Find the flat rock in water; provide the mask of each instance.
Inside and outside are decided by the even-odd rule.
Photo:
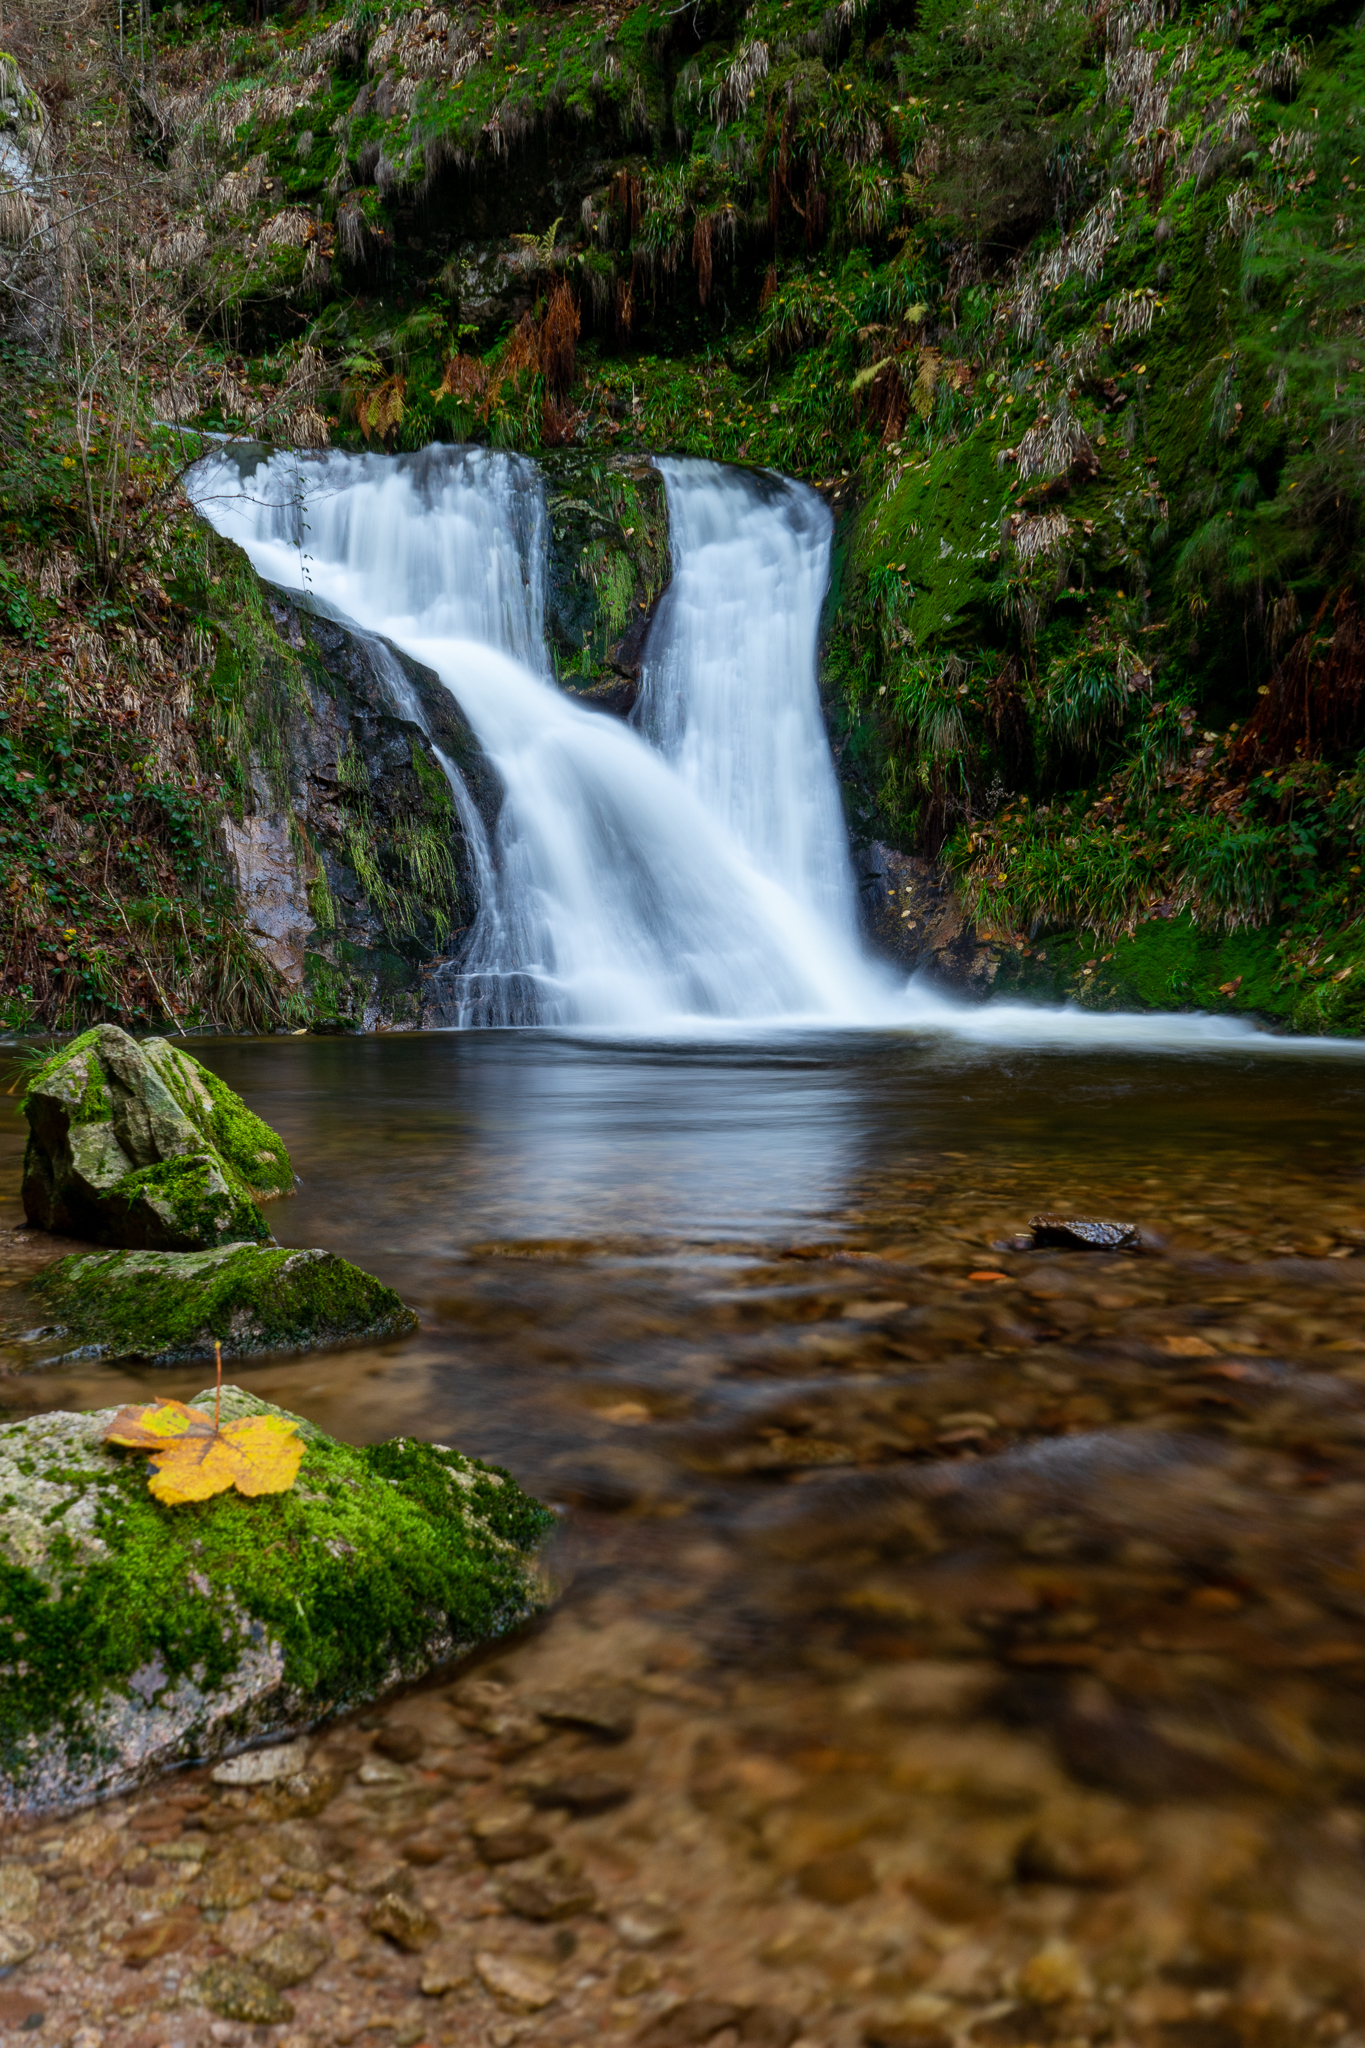
[[[157,1037],[138,1042],[114,1025],[101,1025],[79,1036],[48,1060],[28,1083],[21,1105],[31,1127],[21,1187],[26,1216],[36,1227],[124,1248],[184,1250],[270,1238],[256,1201],[291,1190],[294,1176],[284,1143],[224,1083],[184,1051]]]
[[[1139,1249],[1141,1242],[1139,1229],[1133,1224],[1109,1220],[1068,1217],[1056,1214],[1039,1214],[1030,1219],[1029,1227],[1033,1247],[1039,1249],[1112,1250]]]
[[[123,1791],[178,1763],[220,1755],[271,1735],[292,1735],[333,1712],[359,1704],[505,1631],[544,1604],[536,1551],[553,1518],[505,1473],[450,1450],[404,1439],[353,1449],[294,1417],[306,1450],[292,1490],[249,1500],[232,1491],[189,1506],[164,1507],[150,1495],[146,1460],[105,1444],[111,1409],[84,1414],[56,1412],[0,1427],[0,1663],[8,1672],[0,1703],[0,1814],[77,1803]],[[232,1386],[221,1395],[225,1419],[284,1412]]]
[[[64,1339],[64,1355],[142,1358],[157,1365],[213,1356],[216,1340],[227,1357],[302,1351],[343,1342],[392,1338],[416,1329],[418,1319],[394,1291],[333,1253],[237,1243],[202,1252],[125,1251],[88,1254],[64,1259],[42,1273],[32,1285],[50,1329]]]

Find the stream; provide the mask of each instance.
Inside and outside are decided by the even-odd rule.
[[[443,970],[452,1025],[448,1032],[185,1042],[286,1139],[300,1186],[269,1215],[281,1243],[335,1249],[396,1286],[422,1317],[409,1341],[232,1366],[240,1383],[356,1443],[408,1432],[502,1463],[562,1516],[548,1559],[558,1597],[542,1620],[471,1662],[317,1734],[308,1762],[319,1792],[290,1806],[190,1771],[90,1813],[14,1827],[0,1866],[0,1920],[23,1898],[44,1946],[0,1992],[0,2027],[83,2048],[243,2048],[246,2042],[578,2048],[605,2035],[651,2048],[1276,2048],[1365,2043],[1365,1158],[1360,1047],[1279,1040],[1232,1021],[964,1005],[895,975],[863,949],[814,667],[830,518],[810,491],[695,464],[664,464],[675,559],[631,727],[569,702],[553,685],[542,643],[543,503],[532,464],[475,450],[412,457],[211,458],[198,474],[199,505],[271,578],[433,666],[470,719],[505,794],[490,832],[447,765],[483,895],[463,952]],[[6,1415],[198,1393],[203,1374],[72,1362],[28,1373],[0,1375]],[[209,2021],[195,1973],[267,1953],[295,1957],[285,2006]],[[0,1281],[12,1288],[56,1249],[19,1230],[20,1124],[0,1123]],[[1132,1251],[1027,1250],[1035,1212],[1119,1219],[1142,1232]]]
[[[1362,1992],[1365,1609],[1365,1289],[1360,1066],[1257,1051],[1004,1048],[931,1033],[735,1035],[703,1045],[492,1031],[387,1038],[196,1042],[193,1048],[286,1137],[302,1184],[270,1217],[284,1243],[324,1243],[366,1263],[419,1307],[423,1330],[408,1343],[233,1368],[236,1379],[354,1441],[413,1431],[497,1460],[566,1513],[553,1561],[561,1597],[546,1622],[482,1658],[457,1719],[448,1676],[333,1731],[320,1746],[345,1785],[317,1825],[338,1880],[320,1901],[288,1875],[193,1928],[234,1953],[309,1915],[327,1921],[336,1960],[290,1997],[317,2042],[391,2026],[399,2040],[583,2042],[599,2026],[637,2033],[676,1996],[757,2007],[817,2044],[1111,2040],[1205,2048],[1357,2038]],[[59,1908],[87,2002],[153,1982],[118,1965],[118,1943],[185,1910],[181,1879],[148,1894],[83,1880],[81,1829],[37,1829],[69,1877]],[[363,1871],[410,1850],[432,1909],[468,1965],[444,1998],[419,1988],[433,1966],[365,1933]],[[478,1829],[535,1818],[532,1863],[582,1873],[600,1910],[562,1927],[509,1914]],[[522,1747],[514,1707],[549,1685],[624,1685],[636,1703],[633,1737],[606,1748],[580,1732]],[[69,1365],[4,1384],[8,1412],[197,1392],[203,1374]],[[1106,1256],[998,1250],[1038,1209],[1137,1221],[1145,1250]],[[626,1804],[535,1817],[526,1786],[553,1765],[608,1773]],[[198,1777],[182,1812],[154,1789],[97,1826],[190,1825]],[[397,1729],[426,1759],[376,1783],[365,1757]],[[490,1954],[543,1985],[544,2010],[508,2004]],[[17,1222],[19,1126],[3,1130],[4,1223]],[[174,2035],[118,2021],[107,2042],[196,2040],[191,2012]],[[175,2012],[179,1973],[169,1962],[157,1995]],[[280,1826],[254,1819],[264,1858]]]

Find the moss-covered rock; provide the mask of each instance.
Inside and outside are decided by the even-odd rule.
[[[183,1251],[270,1236],[254,1201],[292,1188],[292,1168],[283,1142],[219,1079],[190,1056],[161,1038],[136,1041],[113,1025],[101,1025],[81,1035],[44,1065],[29,1084],[21,1106],[31,1125],[22,1185],[28,1221],[50,1230],[126,1247]]]
[[[160,1365],[213,1354],[216,1340],[228,1357],[305,1350],[349,1341],[385,1339],[415,1330],[418,1319],[393,1290],[336,1255],[322,1250],[293,1250],[238,1243],[198,1252],[121,1251],[69,1257],[48,1268],[33,1285],[42,1309],[64,1341],[65,1352],[117,1358],[139,1357]]]
[[[514,1625],[544,1600],[535,1552],[553,1518],[505,1473],[443,1447],[402,1440],[356,1450],[299,1421],[306,1447],[297,1483],[290,1492],[251,1500],[231,1492],[199,1504],[164,1507],[148,1491],[145,1460],[104,1444],[111,1411],[52,1413],[0,1430],[0,1812],[63,1804],[124,1789],[178,1761],[217,1755],[267,1733],[302,1728],[429,1668]],[[229,1386],[222,1396],[225,1417],[283,1412]]]

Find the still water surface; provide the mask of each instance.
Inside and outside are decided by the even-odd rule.
[[[269,1214],[281,1242],[335,1248],[392,1282],[422,1313],[422,1332],[403,1344],[234,1368],[234,1377],[353,1440],[414,1432],[499,1461],[566,1514],[556,1562],[564,1597],[547,1626],[488,1666],[508,1687],[595,1674],[672,1705],[634,1747],[628,1889],[670,1899],[686,1926],[669,1959],[637,1975],[645,2002],[713,1980],[797,2012],[811,2041],[1123,2041],[1203,2048],[1365,2038],[1365,1144],[1365,1062],[1257,1052],[1044,1051],[875,1035],[646,1046],[493,1031],[469,1035],[199,1042],[192,1048],[287,1139],[302,1186]],[[2,1384],[8,1408],[106,1405],[140,1388],[191,1395],[204,1374],[68,1366]],[[1139,1255],[1028,1253],[1003,1248],[1039,1209],[1118,1217],[1145,1230]],[[521,2030],[545,2041],[587,2037],[573,2032],[563,2002]],[[12,1128],[2,1166],[12,1223],[20,1150]],[[604,1870],[622,1842],[597,1823]]]

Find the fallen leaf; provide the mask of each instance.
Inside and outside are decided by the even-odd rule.
[[[1196,1336],[1167,1335],[1160,1340],[1167,1354],[1176,1357],[1209,1357],[1217,1355],[1216,1347]]]
[[[121,1408],[105,1433],[105,1441],[152,1453],[153,1475],[148,1483],[152,1495],[168,1505],[203,1500],[234,1487],[243,1495],[254,1496],[286,1491],[294,1485],[304,1449],[293,1420],[267,1415],[244,1418],[216,1426],[214,1416],[175,1400],[161,1399],[147,1406]]]

